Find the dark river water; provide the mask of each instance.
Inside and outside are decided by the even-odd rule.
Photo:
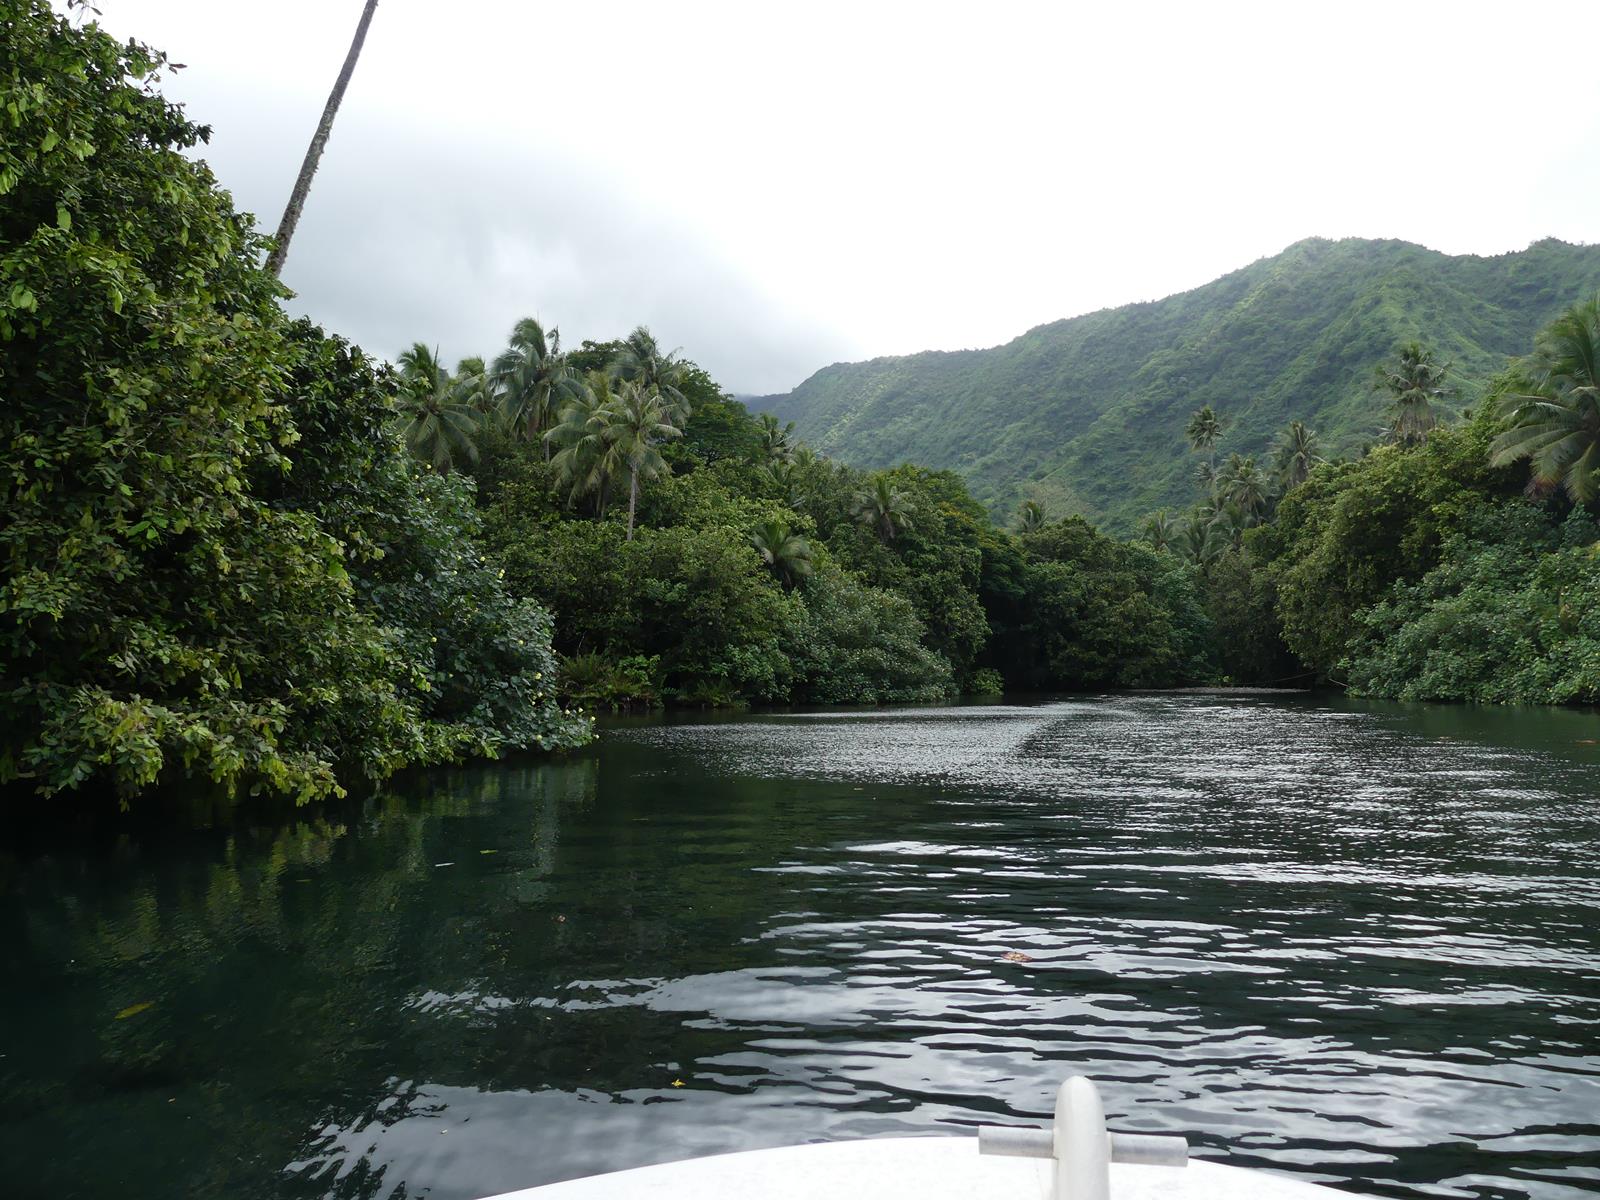
[[[1188,1133],[1198,1153],[1397,1198],[1600,1196],[1600,715],[1560,711],[1362,706],[1349,702],[1167,695],[931,709],[620,724],[582,758],[434,773],[344,810],[122,829],[18,832],[0,845],[0,1152],[6,1198],[472,1197],[651,1161],[809,1140],[967,1132],[977,1123],[1044,1121],[1056,1082],[1074,1072],[1099,1080],[1114,1129]]]

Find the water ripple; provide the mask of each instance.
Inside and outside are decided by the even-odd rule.
[[[1600,730],[1595,714],[1425,708],[1193,696],[1118,697],[1042,703],[620,723],[588,757],[433,774],[352,814],[0,856],[0,967],[32,986],[0,992],[0,1151],[22,1193],[456,1199],[671,1158],[826,1138],[968,1132],[979,1122],[1043,1122],[1064,1074],[1096,1077],[1115,1128],[1189,1134],[1199,1153],[1381,1196],[1558,1199],[1600,1195]]]

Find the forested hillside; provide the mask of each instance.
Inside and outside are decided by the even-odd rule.
[[[1403,342],[1421,338],[1448,364],[1457,408],[1469,405],[1492,375],[1574,298],[1600,291],[1600,248],[1544,240],[1521,252],[1489,258],[1446,255],[1406,242],[1310,239],[1189,293],[1043,325],[998,348],[951,353],[933,352],[825,367],[787,395],[752,399],[751,408],[775,412],[818,450],[869,468],[911,460],[961,472],[977,499],[1000,513],[1025,497],[1040,498],[1053,513],[1076,511],[1123,533],[1156,508],[1184,504],[1192,493],[1193,460],[1184,428],[1193,410],[1209,404],[1223,421],[1219,453],[1260,454],[1292,418],[1318,429],[1327,452],[1355,452],[1381,435],[1390,398],[1374,385],[1375,368]]]

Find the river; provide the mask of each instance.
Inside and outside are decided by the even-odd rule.
[[[0,1148],[11,1197],[425,1197],[456,1200],[647,1162],[816,1139],[969,1132],[979,1122],[1044,1122],[1056,1082],[1074,1072],[1099,1080],[1113,1129],[1188,1133],[1197,1153],[1395,1198],[1600,1196],[1600,715],[1565,711],[1369,705],[1329,699],[1151,695],[902,710],[616,722],[594,750],[562,763],[523,761],[418,775],[374,798],[318,812],[217,816],[180,823],[32,827],[0,842]]]

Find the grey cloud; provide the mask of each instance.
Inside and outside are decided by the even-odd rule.
[[[389,359],[415,340],[438,346],[448,360],[496,351],[515,320],[530,314],[560,326],[565,344],[622,336],[636,324],[649,325],[663,344],[681,349],[733,392],[760,394],[785,390],[819,367],[859,350],[836,332],[794,320],[738,270],[664,220],[633,209],[581,164],[563,160],[497,162],[494,146],[447,144],[349,114],[340,115],[285,267],[283,279],[298,294],[289,306]],[[207,112],[199,100],[190,103],[196,118],[212,122],[218,133],[205,155],[240,207],[256,213],[262,228],[273,228],[303,143],[269,116]]]

